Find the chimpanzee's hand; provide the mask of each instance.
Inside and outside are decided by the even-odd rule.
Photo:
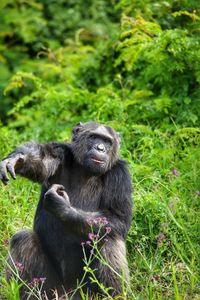
[[[0,179],[5,185],[8,183],[9,179],[8,174],[9,174],[9,172],[13,179],[16,179],[16,176],[15,171],[16,167],[20,166],[24,161],[24,155],[21,153],[14,154],[14,152],[12,155],[5,159],[0,163]]]
[[[71,204],[70,203],[69,198],[65,190],[64,186],[57,184],[53,184],[44,195],[44,205],[45,209],[54,214],[61,217],[64,211],[65,213],[71,208]]]

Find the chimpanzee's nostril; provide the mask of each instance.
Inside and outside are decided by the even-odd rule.
[[[97,150],[101,151],[105,151],[105,147],[104,144],[98,144],[97,146]]]

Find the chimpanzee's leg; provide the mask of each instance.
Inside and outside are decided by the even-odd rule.
[[[7,271],[6,269],[8,281],[12,277],[16,278],[16,270],[20,277],[26,284],[22,287],[20,291],[20,295],[22,300],[31,299],[37,299],[34,295],[28,298],[28,294],[33,286],[37,285],[39,289],[42,284],[42,293],[46,294],[49,300],[55,298],[53,295],[56,289],[59,295],[63,293],[62,285],[52,265],[41,246],[40,242],[36,233],[29,231],[20,231],[12,237],[10,245],[10,254],[9,252]]]
[[[124,299],[123,295],[123,290],[127,289],[129,284],[129,272],[128,265],[126,257],[126,253],[125,242],[121,239],[116,237],[114,238],[108,238],[108,241],[104,245],[100,251],[102,256],[98,264],[96,272],[96,276],[99,281],[107,288],[111,288],[109,294],[113,297],[117,299]],[[106,263],[102,262],[105,260]]]

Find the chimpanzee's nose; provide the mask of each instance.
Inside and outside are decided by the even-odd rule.
[[[100,143],[102,144],[99,144],[96,146],[97,150],[102,151],[100,152],[105,152],[105,148],[104,144]]]

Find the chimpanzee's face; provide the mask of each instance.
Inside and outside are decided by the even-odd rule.
[[[84,156],[84,158],[83,163],[87,170],[88,170],[92,173],[96,174],[100,174],[105,173],[108,169],[109,167],[110,157],[112,154],[111,152],[113,144],[113,139],[111,136],[107,135],[101,135],[97,133],[92,133],[92,132],[88,135],[87,142],[87,150]]]
[[[97,175],[103,174],[112,167],[113,163],[114,163],[118,156],[119,141],[117,139],[117,135],[112,128],[102,125],[95,123],[87,123],[81,127],[80,126],[73,137],[73,146],[74,144],[73,151],[75,156],[77,160],[90,174]]]

